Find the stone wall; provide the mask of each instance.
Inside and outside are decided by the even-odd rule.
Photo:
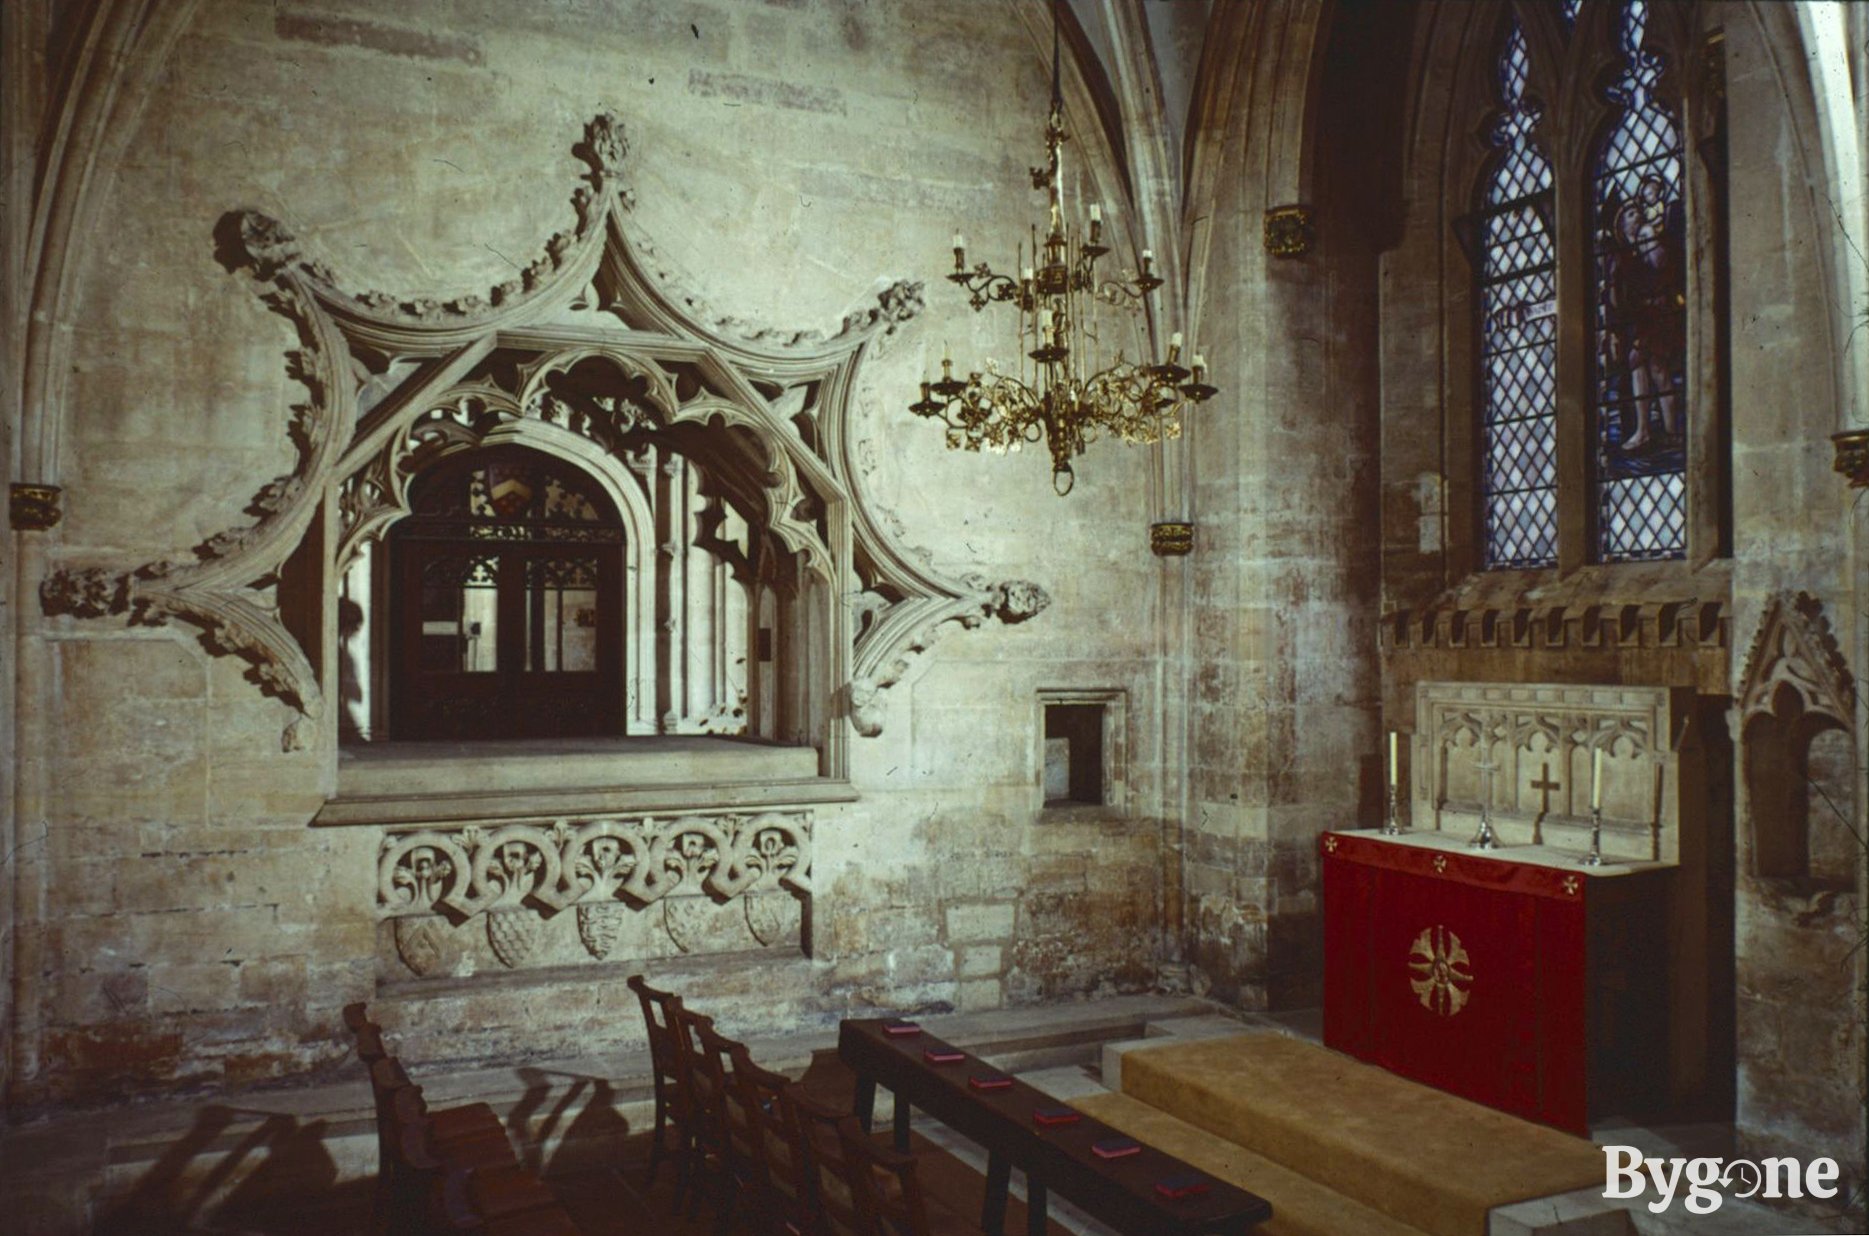
[[[1047,65],[1010,9],[963,0],[930,4],[605,2],[285,5],[209,0],[188,11],[120,162],[101,164],[99,222],[90,251],[74,264],[68,393],[56,410],[66,519],[40,543],[50,566],[178,560],[215,533],[249,524],[248,495],[293,463],[286,408],[301,394],[284,361],[293,330],[216,261],[215,224],[228,210],[254,208],[283,221],[344,287],[447,299],[500,284],[570,222],[566,198],[582,169],[569,150],[592,113],[613,110],[628,128],[635,224],[713,315],[790,330],[831,328],[885,277],[927,279],[926,311],[859,370],[851,430],[864,441],[866,497],[887,527],[946,571],[1040,582],[1051,608],[1024,627],[953,628],[885,698],[882,735],[850,740],[855,803],[817,808],[807,947],[661,960],[649,968],[741,1034],[793,1027],[864,1009],[973,1009],[1152,983],[1160,944],[1156,688],[1145,452],[1098,445],[1081,461],[1075,493],[1056,498],[1041,451],[1003,458],[952,453],[905,408],[947,344],[964,359],[1004,352],[1007,319],[971,313],[943,274],[957,227],[981,257],[1004,267],[1039,207],[1024,170],[1041,156]],[[512,1058],[629,1045],[638,1031],[620,987],[633,959],[429,980],[381,971],[375,891],[379,827],[309,825],[334,787],[335,754],[324,737],[282,753],[288,707],[257,692],[240,660],[211,654],[191,629],[48,617],[20,614],[29,673],[18,706],[23,814],[34,842],[18,855],[20,995],[11,1042],[12,1102],[90,1101],[187,1084],[279,1078],[341,1061],[337,1008],[364,998],[420,1059]],[[1125,801],[1109,811],[1041,809],[1038,689],[1122,690],[1130,702]]]

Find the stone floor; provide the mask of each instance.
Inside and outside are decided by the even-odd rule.
[[[112,1236],[157,1236],[189,1232],[291,1236],[359,1231],[368,1212],[375,1147],[369,1088],[355,1068],[318,1083],[91,1112],[68,1112],[27,1124],[0,1127],[0,1230],[15,1236],[94,1232]],[[436,1105],[486,1100],[503,1113],[523,1161],[549,1181],[586,1233],[713,1232],[710,1209],[692,1218],[673,1215],[671,1173],[647,1180],[647,1060],[598,1054],[585,1059],[489,1069],[412,1069]],[[941,1034],[1064,1100],[1100,1089],[1119,1075],[1122,1043],[1165,1034],[1204,1035],[1268,1029],[1316,1040],[1321,1029],[1316,1011],[1271,1016],[1237,1015],[1197,1001],[1165,997],[1126,997],[941,1018]],[[1792,1216],[1733,1200],[1712,1215],[1649,1214],[1639,1200],[1617,1204],[1584,1190],[1494,1211],[1488,1236],[1628,1234],[1643,1236],[1768,1236],[1857,1230],[1838,1221]],[[914,1128],[921,1169],[936,1204],[963,1216],[977,1216],[984,1189],[982,1152],[933,1120],[917,1117]],[[834,1056],[834,1027],[821,1027],[781,1040],[748,1043],[757,1059],[803,1080],[833,1102],[846,1101],[852,1081]],[[1720,1154],[1731,1128],[1701,1125],[1663,1128],[1605,1126],[1595,1140],[1639,1145],[1650,1154]],[[1053,1236],[1115,1236],[1056,1197],[1051,1208]],[[1023,1231],[1022,1182],[1015,1173],[1008,1231]]]

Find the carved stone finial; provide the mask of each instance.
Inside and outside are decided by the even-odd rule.
[[[1853,488],[1869,487],[1869,429],[1855,429],[1831,435],[1835,451],[1834,470],[1846,477]]]
[[[612,112],[602,112],[593,117],[586,125],[583,141],[574,147],[574,153],[587,162],[597,178],[618,176],[629,153],[629,142],[622,120]]]
[[[60,501],[62,490],[58,486],[23,483],[16,483],[11,486],[9,511],[10,525],[15,531],[43,531],[54,527],[61,519]]]
[[[281,271],[299,260],[301,253],[298,241],[283,223],[259,211],[243,210],[224,215],[220,238],[223,243],[223,259],[231,269],[248,269],[261,281],[271,281]]]
[[[1002,622],[1010,625],[1023,622],[1037,615],[1051,604],[1051,598],[1043,587],[1033,582],[1024,580],[1008,580],[998,584],[992,609],[994,615]]]
[[[886,324],[886,329],[892,329],[896,325],[909,321],[920,313],[924,306],[924,285],[921,281],[897,280],[878,293],[879,320]]]
[[[1316,240],[1311,207],[1301,204],[1290,204],[1271,208],[1265,212],[1263,224],[1263,244],[1266,251],[1274,256],[1289,258],[1304,256],[1312,250]]]

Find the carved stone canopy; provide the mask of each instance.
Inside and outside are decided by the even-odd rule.
[[[251,681],[296,713],[283,744],[291,750],[321,717],[336,665],[320,632],[334,629],[329,612],[296,621],[282,609],[278,580],[286,563],[311,554],[329,611],[343,555],[404,511],[409,460],[422,449],[450,450],[446,420],[478,442],[503,422],[546,420],[613,451],[633,432],[701,435],[737,432],[746,458],[734,495],[834,598],[829,665],[814,665],[861,734],[881,730],[880,696],[948,623],[1019,622],[1045,609],[1050,597],[1036,583],[945,576],[886,532],[862,485],[847,424],[856,367],[921,309],[921,284],[890,282],[831,331],[774,330],[715,313],[655,259],[654,248],[634,232],[622,167],[631,150],[621,120],[607,113],[591,119],[573,150],[588,168],[571,197],[573,218],[518,275],[483,294],[443,300],[343,289],[329,266],[307,254],[281,222],[253,211],[229,212],[215,229],[217,256],[226,268],[252,276],[266,305],[294,324],[299,339],[286,361],[306,397],[287,409],[281,427],[297,450],[293,469],[262,486],[247,509],[254,521],[211,537],[180,562],[67,565],[42,582],[44,613],[149,625],[178,620],[197,628],[210,651],[246,660]],[[592,357],[616,368],[636,397],[597,408],[554,399],[551,376]],[[515,350],[530,358],[520,384],[474,384],[491,357]],[[322,541],[323,510],[336,511],[335,545]]]
[[[1854,683],[1819,601],[1807,593],[1786,591],[1774,594],[1767,604],[1742,672],[1738,704],[1741,726],[1755,716],[1777,711],[1781,688],[1795,692],[1804,712],[1826,715],[1846,730],[1853,729]]]

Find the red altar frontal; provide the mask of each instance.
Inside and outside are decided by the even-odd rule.
[[[1372,831],[1326,832],[1321,839],[1325,935],[1325,1044],[1397,1073],[1508,1112],[1582,1134],[1595,1115],[1640,1113],[1665,1089],[1668,997],[1665,946],[1669,868],[1640,865],[1591,867],[1483,856],[1439,832],[1388,837]]]

